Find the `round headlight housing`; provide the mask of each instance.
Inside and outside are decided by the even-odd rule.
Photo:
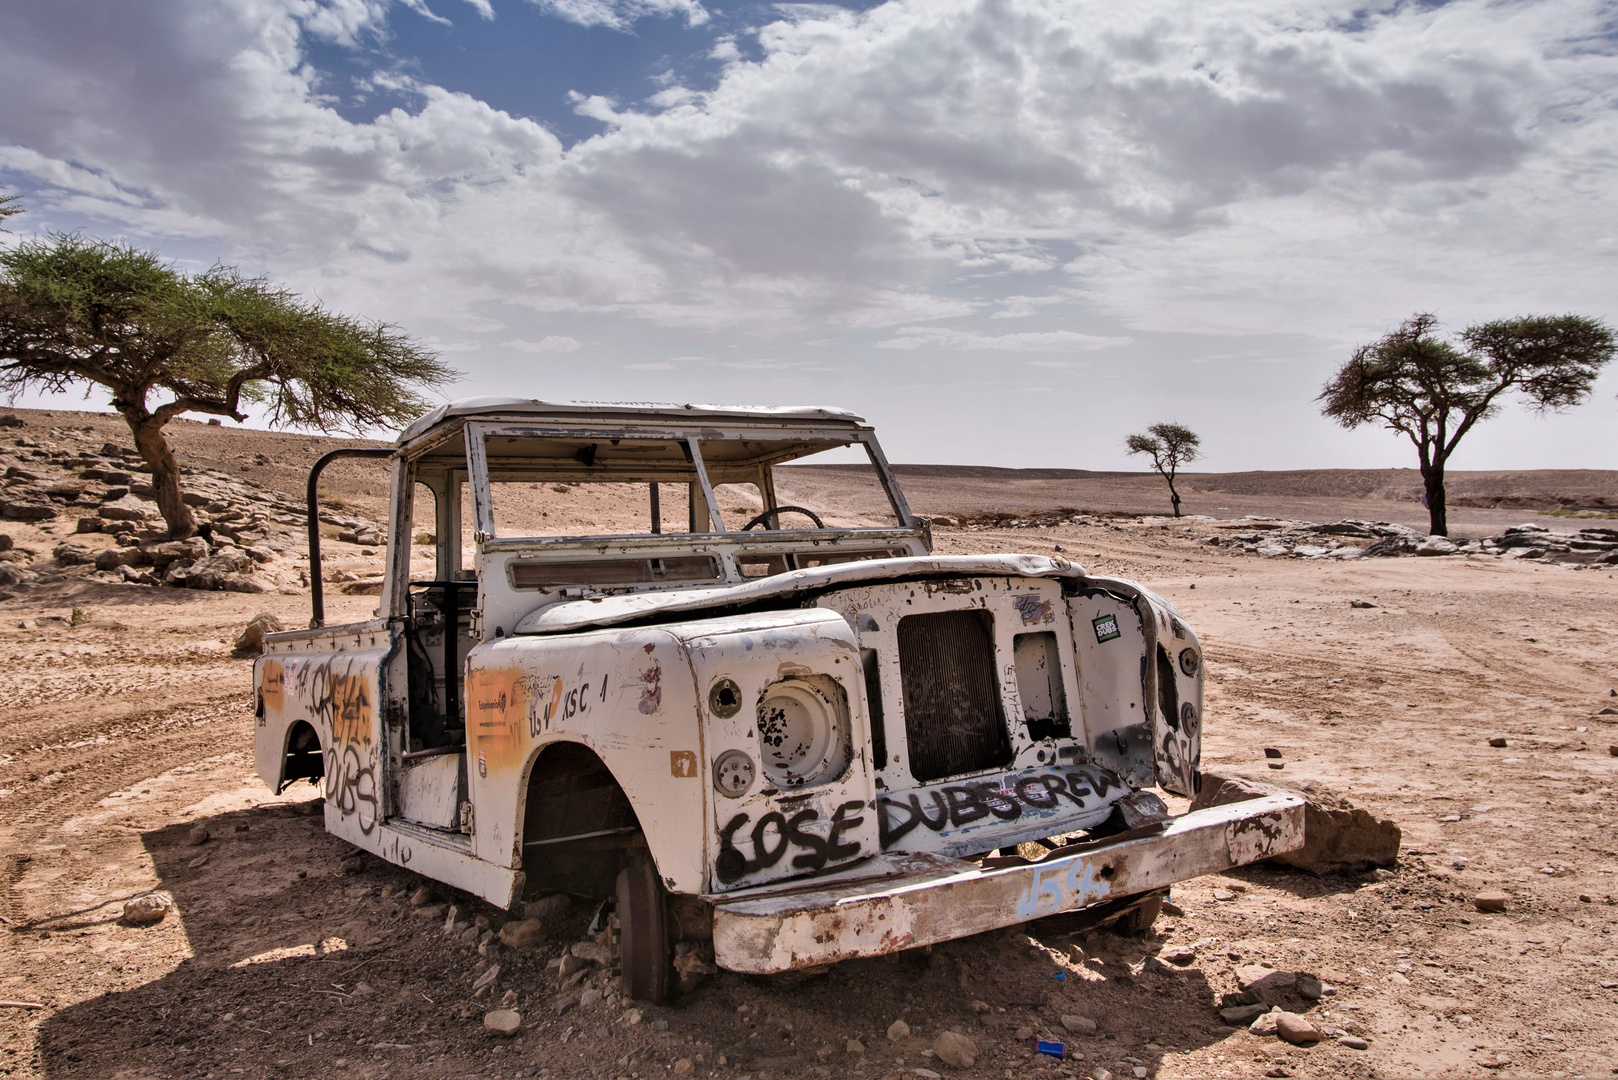
[[[801,787],[831,779],[843,772],[849,760],[849,723],[845,696],[836,681],[825,677],[792,678],[769,685],[763,692],[756,710],[761,769],[778,787]]]

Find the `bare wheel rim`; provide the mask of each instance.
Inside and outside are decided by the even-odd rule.
[[[637,860],[621,872],[617,880],[617,911],[620,929],[620,951],[623,988],[627,998],[661,1004],[668,996],[671,968],[664,888],[650,860]]]

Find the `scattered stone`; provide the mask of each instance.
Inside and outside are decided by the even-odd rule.
[[[473,982],[472,989],[475,993],[493,985],[499,977],[502,967],[498,964],[493,964]]]
[[[1496,748],[1504,748],[1508,745],[1506,737],[1491,737],[1488,741],[1488,746]]]
[[[1509,897],[1503,892],[1497,891],[1487,891],[1476,894],[1473,899],[1474,905],[1479,912],[1488,913],[1500,913],[1506,911]]]
[[[1159,958],[1167,963],[1182,967],[1188,966],[1195,961],[1197,954],[1195,946],[1179,946],[1166,949],[1159,953]]]
[[[160,894],[148,894],[128,901],[124,906],[122,919],[125,923],[132,926],[143,926],[154,925],[162,921],[172,909],[172,902]]]
[[[980,1054],[977,1045],[969,1038],[957,1032],[947,1030],[940,1033],[934,1040],[932,1048],[938,1059],[956,1068],[971,1068]]]
[[[570,949],[572,956],[598,964],[609,964],[612,959],[610,946],[593,941],[581,941],[573,944]]]
[[[1062,1026],[1070,1033],[1088,1035],[1094,1035],[1097,1030],[1097,1024],[1093,1019],[1079,1014],[1066,1014],[1061,1017]]]
[[[410,906],[417,908],[422,908],[434,905],[436,901],[436,895],[431,886],[422,885],[411,894],[409,901]]]
[[[1267,1000],[1272,1000],[1277,996],[1298,986],[1300,979],[1300,973],[1264,967],[1260,965],[1244,965],[1236,969],[1235,976],[1239,988],[1243,993],[1256,995]]]
[[[363,856],[356,854],[340,861],[339,866],[340,872],[345,875],[353,875],[363,872],[367,866]]]
[[[514,1009],[496,1009],[485,1014],[483,1024],[486,1032],[493,1035],[507,1037],[517,1034],[521,1026],[521,1015]]]
[[[1351,1035],[1343,1035],[1338,1038],[1337,1042],[1344,1047],[1355,1050],[1366,1050],[1370,1046],[1366,1039]]]
[[[641,1010],[637,1008],[629,1008],[622,1015],[622,1022],[630,1026],[636,1026],[641,1024],[644,1020],[644,1016]]]
[[[507,922],[501,928],[498,935],[500,943],[511,948],[529,948],[544,941],[547,935],[544,924],[539,918],[528,918],[521,920]]]
[[[64,565],[87,565],[96,563],[98,554],[95,550],[84,545],[75,543],[64,543],[59,545],[53,550],[53,554],[59,564]]]
[[[1318,1000],[1325,994],[1325,985],[1316,976],[1309,974],[1300,974],[1298,978],[1297,987],[1299,994],[1307,1000]]]
[[[1445,536],[1431,535],[1416,547],[1416,555],[1421,556],[1434,556],[1453,555],[1459,550],[1459,546]]]
[[[866,1048],[860,1040],[856,1039],[848,1039],[845,1045],[845,1051],[850,1054],[863,1054]]]
[[[1372,601],[1361,599],[1351,599],[1350,606],[1357,609],[1374,609],[1379,606]]]
[[[523,909],[523,919],[547,919],[568,911],[571,904],[570,898],[565,894],[557,894],[526,903]]]
[[[369,984],[362,981],[356,983],[350,995],[357,998],[369,998],[375,996],[376,990]]]
[[[252,619],[234,642],[234,655],[238,657],[255,657],[262,654],[264,636],[269,633],[277,633],[285,631],[285,626],[277,616],[270,612],[261,612]]]
[[[1283,1040],[1296,1045],[1318,1042],[1323,1038],[1322,1033],[1305,1017],[1289,1012],[1277,1013],[1275,1025],[1277,1035]]]
[[[1279,759],[1283,757],[1283,753],[1280,749],[1272,747],[1263,748],[1266,759]]]
[[[1236,894],[1230,890],[1222,889],[1215,889],[1212,894],[1214,899],[1221,902],[1230,902],[1236,900]]]
[[[1161,903],[1160,913],[1172,917],[1184,917],[1186,913],[1184,908],[1171,900],[1166,899]]]
[[[1269,1012],[1263,1013],[1253,1020],[1249,1027],[1250,1032],[1259,1036],[1271,1036],[1276,1034],[1277,1028],[1277,1018],[1283,1011],[1279,1006],[1275,1006]]]
[[[553,1006],[555,1015],[559,1017],[563,1015],[575,1007],[579,1004],[579,996],[570,994],[560,996],[554,1000]]]
[[[211,834],[207,826],[202,824],[196,824],[189,832],[187,839],[188,846],[199,846],[205,844],[210,838]]]
[[[1279,787],[1242,778],[1204,772],[1202,792],[1191,802],[1192,811],[1289,791],[1305,798],[1305,845],[1300,850],[1274,857],[1275,861],[1320,875],[1359,871],[1375,866],[1390,866],[1396,863],[1402,834],[1398,825],[1390,819],[1379,819],[1314,781],[1295,787]]]
[[[560,977],[564,979],[584,970],[591,966],[591,961],[571,954],[567,954],[560,958],[559,971]]]
[[[1266,1006],[1262,1004],[1236,1005],[1219,1010],[1219,1016],[1224,1023],[1233,1026],[1239,1026],[1247,1024],[1268,1011]]]
[[[581,993],[579,999],[579,1004],[580,1008],[588,1008],[593,1006],[601,1001],[603,996],[600,990],[593,987],[587,987]]]
[[[887,1030],[887,1036],[890,1041],[899,1042],[910,1038],[910,1027],[902,1018],[893,1022]]]

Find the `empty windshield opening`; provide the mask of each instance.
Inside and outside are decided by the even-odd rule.
[[[508,538],[576,538],[729,533],[778,539],[825,529],[893,528],[902,526],[891,495],[866,446],[787,433],[775,440],[736,437],[695,439],[525,435],[514,427],[484,432],[482,447],[488,478],[487,522],[494,536]],[[462,521],[469,530],[473,521],[469,512]]]

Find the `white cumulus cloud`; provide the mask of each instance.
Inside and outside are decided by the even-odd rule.
[[[1003,334],[990,334],[974,331],[929,327],[902,327],[894,337],[877,342],[877,347],[891,349],[943,348],[972,351],[1051,352],[1085,352],[1127,345],[1133,340],[1129,337],[1104,337],[1069,331],[1031,332]]]

